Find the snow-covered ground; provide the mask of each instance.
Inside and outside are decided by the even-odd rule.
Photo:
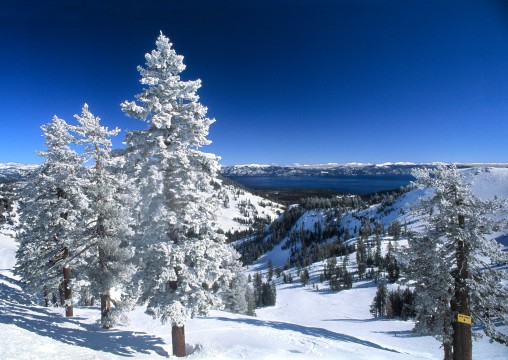
[[[220,195],[219,196],[221,200],[218,217],[218,224],[220,228],[226,232],[230,232],[246,230],[250,227],[248,224],[253,222],[256,217],[270,220],[270,222],[276,219],[285,210],[284,206],[251,193],[231,184],[224,184]]]
[[[376,289],[370,284],[358,282],[352,290],[335,293],[313,290],[311,286],[303,287],[299,284],[277,285],[277,306],[257,310],[257,318],[218,311],[212,311],[209,317],[193,319],[186,324],[186,340],[190,359],[442,359],[442,354],[438,342],[430,337],[415,336],[411,331],[414,323],[395,320],[374,320],[368,310]],[[65,318],[63,308],[44,308],[32,304],[29,297],[22,292],[12,274],[16,245],[15,238],[0,233],[0,359],[75,359],[164,358],[171,357],[171,340],[170,327],[148,317],[139,306],[129,314],[130,324],[110,330],[102,330],[97,322],[100,313],[97,308],[75,308],[75,318]],[[507,359],[508,348],[483,340],[474,343],[474,359]]]
[[[208,317],[192,319],[185,325],[189,359],[422,359],[442,359],[443,354],[438,341],[431,337],[417,336],[411,331],[414,325],[412,321],[374,319],[368,310],[377,288],[370,282],[355,282],[352,290],[330,293],[323,284],[318,291],[311,286],[304,287],[297,281],[292,284],[284,284],[277,279],[277,306],[256,310],[257,318],[213,310]],[[74,319],[65,318],[63,308],[44,308],[33,304],[29,296],[23,293],[12,273],[17,245],[12,231],[1,230],[0,235],[0,335],[0,359],[117,359],[121,358],[152,359],[171,357],[171,330],[169,325],[163,325],[144,314],[144,308],[136,307],[129,315],[130,323],[107,331],[99,328],[99,308],[76,307]],[[476,195],[486,198],[508,198],[508,169],[491,169],[483,171],[465,170],[465,177],[469,180]],[[508,347],[484,339],[473,342],[473,359],[508,359]],[[400,209],[406,209],[422,194],[415,190],[404,195],[393,204],[393,210],[382,215],[374,208],[365,210],[365,216],[375,215],[386,223],[401,218]],[[283,263],[289,254],[279,245],[261,258],[251,267],[251,271],[265,270],[267,261],[271,258],[275,266]],[[324,220],[320,211],[312,211],[296,225],[311,229],[315,222]],[[310,266],[311,283],[316,282],[323,265],[323,261]],[[230,204],[234,209],[241,198],[232,199]],[[358,225],[356,218],[350,217],[350,226]],[[351,267],[355,266],[355,255],[351,254]]]

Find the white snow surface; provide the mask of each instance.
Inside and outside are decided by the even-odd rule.
[[[243,222],[238,222],[239,219],[246,222],[254,220],[254,217],[269,218],[271,222],[276,219],[280,214],[284,212],[284,206],[253,194],[236,186],[224,183],[222,192],[220,196],[222,200],[227,196],[229,202],[227,208],[224,204],[223,201],[220,202],[218,221],[219,228],[225,231],[240,231],[249,229],[250,226]],[[240,209],[244,209],[243,213]]]
[[[188,359],[400,359],[442,359],[442,353],[438,342],[431,337],[415,336],[412,332],[413,323],[409,321],[373,319],[368,309],[376,290],[374,286],[360,282],[352,290],[335,293],[314,290],[309,286],[303,287],[297,283],[277,286],[277,306],[257,310],[257,317],[236,315],[220,311],[212,311],[207,318],[196,318],[185,324]],[[29,297],[21,291],[11,272],[17,243],[12,237],[0,233],[0,333],[0,359],[118,359],[127,357],[135,359],[173,358],[171,348],[171,328],[145,315],[143,308],[137,307],[129,314],[130,324],[103,331],[98,323],[99,309],[76,307],[74,318],[65,318],[63,308],[46,308],[34,305]],[[475,359],[505,359],[508,355],[508,348],[498,344],[490,344],[485,338],[474,343],[473,355]],[[311,268],[311,277],[318,277],[318,264]]]

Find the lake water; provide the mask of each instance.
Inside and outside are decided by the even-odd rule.
[[[331,190],[343,193],[349,193],[362,195],[381,191],[397,189],[410,183],[414,178],[409,175],[339,175],[337,176],[230,176],[229,178],[249,188],[258,189],[316,189]]]

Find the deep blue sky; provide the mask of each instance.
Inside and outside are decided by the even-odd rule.
[[[136,65],[144,65],[144,54],[152,50],[160,30],[171,39],[177,52],[185,57],[186,71],[181,75],[185,79],[202,78],[201,101],[217,121],[211,128],[212,145],[203,149],[222,156],[224,165],[247,163],[275,163],[279,164],[336,162],[439,161],[508,162],[508,6],[506,1],[336,0],[179,1],[76,1],[44,1],[6,0],[0,8],[1,57],[0,114],[2,137],[0,144],[0,162],[41,162],[34,152],[44,148],[40,125],[49,122],[54,113],[72,123],[74,114],[79,113],[84,102],[110,127],[118,126],[124,130],[142,128],[144,124],[123,115],[118,104],[141,92]]]

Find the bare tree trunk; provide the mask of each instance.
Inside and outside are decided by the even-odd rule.
[[[63,267],[63,272],[64,280],[63,282],[65,299],[66,313],[66,317],[73,317],[72,295],[71,280],[71,268],[67,265]]]
[[[453,333],[453,327],[452,329],[453,324],[449,321],[450,319],[451,318],[447,317],[444,323],[443,333],[444,333],[443,343],[442,344],[444,352],[444,360],[453,360],[453,339],[450,333],[451,329]]]
[[[112,327],[111,323],[108,319],[110,313],[111,305],[111,300],[110,291],[109,289],[100,294],[101,304],[101,323],[103,328],[108,329]],[[105,253],[103,248],[99,246],[98,250],[99,260],[100,267],[104,274],[107,270],[107,256]],[[105,235],[105,229],[103,223],[103,217],[99,215],[98,222],[98,236],[103,239]]]
[[[453,351],[452,344],[450,341],[446,341],[443,343],[444,355],[444,360],[453,360]]]
[[[44,286],[44,301],[45,307],[49,307],[49,302],[50,302],[48,289],[47,286]]]
[[[466,245],[463,240],[458,240],[456,246],[457,273],[455,279],[455,290],[453,302],[456,308],[455,317],[457,313],[465,315],[470,315],[469,304],[469,296],[465,281],[468,275],[467,252]],[[456,360],[472,360],[472,341],[471,326],[468,324],[458,322],[456,318],[454,319],[453,350],[453,358]],[[464,216],[459,214],[458,219],[459,227],[464,230]]]
[[[186,355],[185,337],[184,326],[178,327],[180,326],[173,325],[172,328],[172,341],[173,355],[177,356],[178,357],[185,357]]]
[[[185,337],[184,326],[178,327],[180,326],[172,325],[172,341],[173,355],[180,357],[185,357],[186,355]],[[177,289],[178,283],[177,281],[169,281],[168,284],[170,289],[175,290]]]
[[[60,304],[61,306],[65,306],[65,288],[64,281],[61,281],[58,289],[60,300]]]
[[[109,315],[111,307],[111,302],[110,291],[108,291],[104,294],[100,294],[101,302],[101,319],[102,327],[106,329],[108,329],[112,327],[111,323],[108,320]]]

